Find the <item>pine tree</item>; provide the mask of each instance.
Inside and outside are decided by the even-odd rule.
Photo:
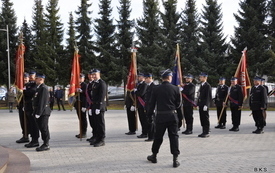
[[[93,53],[94,48],[93,45],[92,40],[91,42],[92,37],[91,32],[92,34],[91,28],[92,22],[90,17],[89,16],[92,12],[88,9],[93,5],[88,3],[89,0],[81,0],[81,5],[79,6],[77,11],[75,12],[78,17],[75,22],[76,26],[76,32],[77,30],[76,38],[78,49],[79,49],[80,59],[81,68],[85,71],[89,71],[92,67],[94,68],[96,63],[96,59],[94,54]]]
[[[270,57],[269,64],[275,64],[275,0],[270,0],[268,5],[269,9],[268,8],[269,12],[268,31],[268,37],[270,45],[270,48],[268,52]],[[273,70],[271,70],[269,74],[268,81],[269,82],[274,82],[275,80],[275,71]]]
[[[160,70],[164,69],[166,65],[162,63],[164,58],[162,54],[163,52],[160,36],[161,36],[160,31],[161,31],[159,26],[160,22],[159,13],[159,5],[157,0],[143,0],[143,16],[136,21],[138,25],[136,29],[137,31],[137,35],[139,39],[140,49],[139,47],[137,56],[138,66],[138,70],[142,72],[152,72],[156,79],[157,79],[159,75]]]
[[[180,15],[176,10],[177,10],[177,0],[165,0],[167,1],[163,1],[164,11],[164,13],[160,13],[161,21],[161,30],[162,36],[161,38],[163,42],[163,46],[164,50],[162,55],[163,57],[163,66],[166,68],[170,68],[172,67],[174,63],[176,47],[176,43],[178,43],[180,39],[179,36],[180,31],[180,27],[179,23]]]
[[[247,60],[249,72],[251,77],[258,75],[262,76],[263,74],[270,75],[272,70],[269,70],[273,68],[274,55],[270,54],[268,49],[269,47],[269,41],[267,36],[268,34],[268,27],[266,23],[268,9],[267,8],[267,0],[249,0],[245,1],[242,1],[239,3],[240,7],[238,14],[234,14],[239,26],[235,27],[235,34],[233,39],[232,37],[233,48],[232,53],[233,51],[233,56],[236,64],[236,66],[241,56],[241,52],[246,46],[248,50],[247,53]]]
[[[58,4],[58,0],[49,0],[47,6],[46,5],[45,22],[45,28],[48,47],[49,48],[48,55],[51,60],[54,61],[53,67],[54,71],[54,74],[50,74],[56,79],[54,81],[59,84],[67,84],[69,80],[69,76],[65,74],[70,70],[68,66],[64,66],[63,63],[67,61],[64,54],[62,42],[63,40],[63,25],[61,22],[60,16],[58,15],[59,11]]]
[[[25,62],[24,66],[25,64],[25,71],[30,71],[33,67],[34,61],[32,53],[33,45],[33,41],[32,43],[33,39],[32,36],[31,29],[28,24],[26,20],[25,18],[22,24],[21,31],[23,34],[24,39],[23,39],[25,47],[25,53],[24,58]]]
[[[129,49],[132,44],[133,38],[133,34],[134,34],[132,30],[134,25],[134,21],[129,19],[130,18],[130,14],[132,10],[130,9],[131,3],[131,1],[129,0],[120,0],[120,7],[118,7],[119,15],[119,20],[117,20],[117,28],[118,32],[116,36],[116,38],[118,41],[118,56],[123,65],[122,70],[122,79],[124,80],[124,84],[126,84],[128,68],[129,68],[130,60],[130,56]]]
[[[33,41],[34,47],[33,52],[34,60],[33,69],[40,73],[44,73],[47,77],[47,83],[48,85],[52,85],[56,84],[56,72],[54,67],[55,61],[49,57],[51,50],[47,42],[47,34],[45,25],[45,17],[44,19],[42,0],[35,0],[35,3],[33,9],[33,23],[31,28],[33,33],[34,33],[33,37]]]
[[[16,52],[16,47],[18,39],[18,29],[16,25],[17,19],[15,12],[13,8],[13,3],[9,0],[0,0],[2,1],[0,25],[0,29],[6,29],[8,24],[9,34],[9,43],[10,65],[11,83],[13,83],[14,79],[15,72],[14,59]],[[0,53],[1,57],[5,57],[0,59],[0,68],[2,69],[0,75],[0,83],[4,84],[8,84],[8,71],[7,50],[7,39],[6,32],[1,31],[0,34]]]
[[[204,71],[208,72],[211,77],[210,82],[214,84],[218,79],[219,77],[224,75],[225,73],[224,69],[227,67],[227,61],[225,56],[226,48],[227,50],[227,45],[225,42],[226,38],[225,38],[223,33],[221,5],[217,3],[217,0],[206,0],[206,5],[203,6],[203,9],[201,19],[201,26],[202,24],[201,33],[201,37],[202,41],[201,46],[202,53],[201,54],[203,60],[207,63],[207,68],[206,66],[202,68]]]
[[[98,54],[97,58],[99,62],[98,67],[100,68],[103,75],[103,78],[107,83],[112,84],[120,84],[121,82],[121,74],[120,65],[118,64],[119,60],[115,57],[116,55],[116,51],[114,41],[115,43],[115,25],[113,24],[113,20],[111,17],[112,9],[110,5],[111,5],[111,0],[100,0],[99,3],[99,16],[100,17],[95,20],[95,31],[97,38],[96,43],[96,47],[97,45],[99,56]]]
[[[200,71],[204,71],[207,69],[202,69],[197,67],[206,67],[205,63],[200,56],[199,47],[199,32],[200,34],[199,25],[199,15],[197,12],[196,5],[196,1],[194,0],[187,0],[181,18],[181,27],[182,29],[180,33],[181,41],[181,48],[182,66],[184,70],[182,71],[185,73],[190,73],[194,75],[198,75]]]

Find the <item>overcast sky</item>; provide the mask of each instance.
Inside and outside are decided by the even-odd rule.
[[[236,26],[236,22],[233,13],[237,13],[239,6],[239,0],[218,0],[218,3],[222,3],[223,23],[225,36],[228,35],[228,39],[234,32],[234,26]],[[28,24],[32,24],[32,15],[34,0],[11,0],[14,4],[14,9],[16,13],[18,21],[16,25],[21,26],[24,19],[26,19]],[[61,17],[62,21],[65,25],[64,26],[65,32],[67,32],[67,25],[69,17],[69,12],[75,12],[80,4],[81,0],[59,0],[59,5],[60,9],[59,14]],[[142,0],[132,0],[132,9],[131,18],[135,19],[142,16],[143,12]],[[98,9],[99,11],[98,2],[100,0],[89,0],[92,4],[90,10],[93,11],[92,15],[92,19],[98,18]],[[114,19],[118,19],[118,13],[117,8],[119,5],[119,0],[112,0],[113,14]],[[185,0],[178,0],[178,11],[182,11],[180,10],[185,8]],[[201,11],[202,5],[205,4],[205,0],[197,0],[197,8],[200,13]],[[48,2],[48,0],[43,0],[43,4],[46,5]],[[163,10],[161,0],[160,0],[160,6],[161,10]],[[76,18],[75,13],[73,13],[75,18]],[[65,38],[67,37],[65,34]]]

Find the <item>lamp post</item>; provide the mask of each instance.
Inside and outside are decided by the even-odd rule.
[[[8,25],[6,25],[6,29],[0,29],[0,31],[5,31],[7,34],[7,50],[8,64],[8,90],[10,87],[11,82],[10,75],[10,60],[9,45],[9,30]]]

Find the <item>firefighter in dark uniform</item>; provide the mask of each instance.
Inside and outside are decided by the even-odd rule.
[[[24,101],[25,97],[23,96],[22,96],[21,100],[18,105],[17,108],[18,108],[19,116],[20,126],[21,126],[23,137],[18,140],[16,140],[16,143],[25,143],[29,142],[29,136],[28,138],[29,133],[28,128],[28,118],[25,114],[24,110],[25,100]],[[24,93],[26,89],[26,85],[28,85],[29,81],[29,75],[28,73],[24,73],[24,86],[23,95]],[[27,131],[27,132],[25,131],[26,129]],[[26,124],[26,128],[25,126]]]
[[[268,86],[265,85],[265,79],[263,78],[261,78],[261,85],[266,89],[267,97],[269,94],[268,95],[269,92]],[[266,120],[267,115],[266,112],[267,108],[267,104],[266,102],[266,107],[264,111],[264,119]],[[266,126],[266,121],[264,121],[264,126]]]
[[[221,129],[225,129],[226,127],[226,119],[227,115],[226,111],[227,107],[223,105],[226,99],[228,92],[228,87],[229,86],[225,85],[225,78],[223,77],[222,76],[219,80],[219,84],[216,90],[216,93],[214,101],[217,109],[217,118],[219,122],[218,122],[219,124],[214,128]],[[224,109],[222,114],[221,116],[221,112],[223,108],[224,106]]]
[[[267,102],[267,93],[265,87],[264,88],[261,84],[261,78],[259,77],[255,77],[254,80],[254,85],[251,90],[250,95],[249,104],[252,111],[253,118],[255,122],[255,126],[258,128],[252,132],[256,134],[260,134],[264,133],[264,130],[263,130],[266,123],[265,122],[264,112],[266,108]]]
[[[135,135],[136,133],[136,117],[134,101],[134,92],[132,91],[127,91],[126,93],[125,104],[125,108],[127,113],[127,117],[128,123],[129,132],[125,133],[127,135]]]
[[[147,119],[144,107],[145,105],[144,106],[145,100],[144,102],[146,92],[148,85],[143,81],[145,80],[144,75],[143,73],[139,73],[138,78],[138,83],[137,88],[135,92],[137,99],[137,107],[140,123],[141,123],[142,133],[142,134],[136,137],[141,138],[147,138],[148,132],[148,126]]]
[[[106,145],[105,144],[105,121],[104,114],[106,110],[106,95],[107,89],[105,81],[103,81],[100,77],[100,72],[98,69],[94,69],[92,73],[94,81],[94,85],[93,86],[91,95],[92,101],[92,117],[94,117],[95,123],[95,130],[96,130],[94,134],[95,136],[95,141],[91,141],[90,144],[90,145],[94,145],[94,147],[98,147]]]
[[[201,124],[202,128],[202,133],[197,137],[203,137],[201,138],[209,137],[210,124],[209,117],[209,109],[212,98],[212,90],[210,84],[207,82],[208,74],[207,74],[203,72],[199,75],[199,79],[201,83],[198,95],[198,103],[200,119]]]
[[[144,140],[147,142],[153,141],[154,137],[154,126],[153,119],[154,115],[153,114],[149,114],[149,109],[150,101],[152,94],[152,92],[155,86],[156,86],[153,81],[152,74],[150,73],[146,73],[148,74],[144,74],[145,79],[145,83],[148,85],[145,96],[145,110],[147,118],[148,127],[147,129],[148,135],[148,139]]]
[[[48,124],[49,119],[51,112],[51,110],[49,104],[49,92],[48,88],[44,83],[45,79],[45,75],[43,74],[37,74],[36,77],[36,83],[37,87],[35,95],[33,99],[33,108],[34,106],[33,116],[35,116],[37,123],[38,126],[41,133],[42,141],[43,139],[43,144],[39,147],[36,148],[36,151],[45,151],[50,149],[49,142],[50,136]]]
[[[81,115],[81,120],[80,125],[81,123],[82,138],[86,138],[87,129],[87,125],[86,108],[86,97],[85,93],[87,84],[83,81],[85,81],[85,75],[81,73],[80,76],[80,80],[79,78],[80,84],[80,88],[77,89],[77,92],[80,94],[76,96],[76,102],[74,104],[75,109],[76,107],[76,111],[78,118],[79,120]],[[80,134],[78,134],[74,136],[77,138],[80,138]]]
[[[26,89],[23,94],[24,94],[25,104],[24,110],[28,120],[28,129],[30,133],[32,139],[30,143],[26,144],[25,143],[25,147],[30,148],[39,146],[38,140],[39,136],[39,131],[35,116],[33,114],[33,98],[36,92],[36,85],[35,80],[36,72],[32,71],[30,71],[29,74],[29,78],[30,82],[26,85]]]
[[[231,131],[237,132],[239,131],[239,127],[241,119],[241,111],[243,104],[243,95],[242,91],[241,86],[237,84],[238,80],[236,77],[232,77],[231,80],[231,86],[229,89],[229,95],[228,99],[230,103],[231,114],[233,127],[230,129],[228,130]]]
[[[193,107],[196,106],[194,102],[195,96],[195,85],[192,83],[193,79],[193,75],[189,74],[188,73],[185,77],[185,80],[186,82],[182,88],[182,92],[181,90],[183,97],[182,96],[183,102],[183,113],[186,123],[186,130],[182,132],[182,134],[189,135],[193,133]]]
[[[93,69],[91,69],[88,73],[88,80],[89,80],[87,85],[86,88],[85,94],[86,96],[86,106],[88,114],[88,118],[90,126],[92,130],[92,137],[87,139],[88,142],[92,142],[94,143],[96,139],[95,134],[96,129],[95,128],[95,119],[92,119],[96,117],[92,116],[92,98],[91,93],[92,95],[92,90],[94,83],[93,73]]]
[[[171,84],[172,78],[172,71],[168,69],[161,72],[162,80],[163,80],[162,84],[154,88],[150,101],[149,109],[148,114],[151,115],[153,114],[156,106],[155,129],[155,133],[154,140],[152,146],[152,154],[146,158],[153,163],[157,163],[157,156],[160,147],[163,141],[163,136],[167,128],[168,130],[168,134],[170,142],[170,150],[173,155],[173,167],[177,167],[181,164],[178,161],[178,156],[180,153],[179,149],[178,134],[178,125],[180,120],[181,122],[183,118],[182,111],[182,99],[180,91],[178,87]]]

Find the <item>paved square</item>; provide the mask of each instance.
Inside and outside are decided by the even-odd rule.
[[[21,133],[17,111],[8,114],[8,110],[0,110],[0,145],[19,150],[28,156],[31,162],[31,172],[58,173],[70,173],[107,172],[111,173],[124,172],[135,172],[139,173],[146,172],[166,172],[211,173],[232,173],[275,172],[275,112],[267,112],[267,126],[264,134],[258,135],[251,133],[255,128],[252,116],[249,117],[250,111],[243,111],[241,124],[239,132],[229,132],[228,129],[231,128],[231,117],[228,110],[227,125],[227,129],[214,129],[216,122],[216,111],[210,111],[211,130],[210,137],[205,139],[198,138],[197,135],[201,133],[201,127],[199,121],[197,109],[194,112],[194,130],[192,135],[187,136],[180,133],[180,149],[181,153],[179,160],[181,164],[179,168],[172,168],[172,155],[170,154],[169,141],[166,133],[165,138],[158,155],[158,164],[152,164],[146,160],[147,155],[151,154],[151,142],[144,142],[144,139],[139,139],[135,136],[128,136],[124,134],[128,129],[126,114],[125,110],[110,110],[105,113],[106,127],[106,146],[97,148],[90,146],[86,139],[80,140],[74,137],[78,132],[78,120],[75,111],[53,111],[49,123],[51,138],[50,142],[51,150],[39,153],[32,149],[25,148],[23,144],[16,144],[15,141],[21,137]],[[137,135],[141,134],[139,129]],[[92,131],[89,127],[88,131]]]

